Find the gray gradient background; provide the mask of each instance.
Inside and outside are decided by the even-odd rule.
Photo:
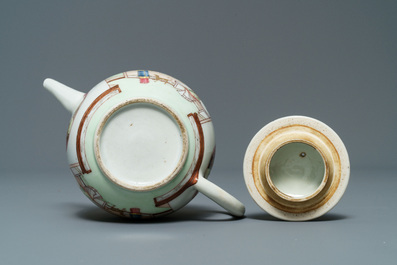
[[[360,262],[366,264],[380,263],[389,264],[397,258],[397,230],[392,223],[397,217],[395,188],[396,184],[397,130],[397,1],[3,1],[0,6],[0,47],[2,91],[0,106],[2,112],[0,167],[3,184],[0,188],[2,207],[0,259],[5,259],[7,264],[82,264],[118,262],[127,264],[140,261],[177,263],[192,262],[240,264],[246,261],[279,264],[293,263],[334,264]],[[85,93],[100,81],[119,72],[137,69],[156,70],[180,79],[199,95],[212,116],[217,137],[217,155],[211,179],[241,199],[247,205],[247,218],[240,220],[231,219],[218,207],[201,195],[179,212],[164,220],[153,223],[131,223],[110,217],[93,206],[79,191],[67,167],[65,151],[65,137],[70,115],[41,85],[44,78],[51,77]],[[261,211],[250,199],[242,178],[242,161],[249,141],[259,129],[272,120],[294,114],[314,117],[331,126],[343,140],[350,155],[352,171],[351,182],[345,196],[337,207],[318,222],[292,223],[277,221]]]

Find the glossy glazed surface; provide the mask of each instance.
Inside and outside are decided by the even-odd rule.
[[[146,103],[137,102],[129,103],[116,110],[108,119],[104,120],[102,130],[98,136],[97,160],[102,160],[100,164],[102,171],[106,171],[108,176],[116,183],[126,188],[134,190],[138,190],[154,188],[164,184],[171,179],[178,173],[186,159],[186,155],[188,150],[187,137],[183,126],[183,130],[173,116],[164,109],[153,103]]]
[[[101,82],[85,95],[84,99],[74,113],[68,129],[67,151],[70,167],[84,193],[97,205],[112,213],[123,216],[137,218],[157,216],[170,213],[182,207],[194,197],[198,191],[191,186],[196,182],[199,175],[208,176],[215,147],[213,126],[209,115],[203,104],[192,90],[178,80],[164,74],[152,71],[129,71],[111,77]]]
[[[288,116],[274,121],[263,127],[252,139],[247,149],[244,160],[244,176],[247,187],[253,199],[263,210],[280,219],[295,221],[302,221],[317,218],[333,208],[341,198],[347,186],[350,174],[350,163],[346,148],[337,134],[325,124],[315,119],[303,116]]]
[[[43,86],[57,98],[65,108],[73,114],[67,134],[67,151],[70,168],[85,195],[98,206],[111,213],[125,217],[138,218],[151,218],[171,213],[188,203],[199,191],[221,206],[234,216],[244,216],[245,206],[234,197],[216,185],[206,180],[213,164],[215,152],[215,142],[212,121],[204,105],[193,91],[180,81],[162,73],[144,70],[138,70],[117,74],[101,82],[86,94],[80,92],[49,78],[44,80]]]
[[[308,144],[297,142],[288,143],[277,150],[272,157],[269,167],[270,179],[278,190],[292,197],[301,198],[311,195],[319,188],[324,178],[325,170],[325,163],[320,153],[314,148]]]

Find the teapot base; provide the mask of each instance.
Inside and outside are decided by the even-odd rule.
[[[167,106],[153,99],[142,98],[125,101],[112,109],[104,116],[98,127],[95,137],[95,156],[101,170],[111,181],[124,188],[136,191],[149,191],[161,187],[173,179],[183,167],[188,153],[188,145],[186,128],[176,114]]]

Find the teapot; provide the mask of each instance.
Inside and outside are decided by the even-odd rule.
[[[86,94],[75,90],[52,79],[45,79],[43,86],[55,96],[72,115],[66,136],[67,154],[70,169],[84,194],[95,204],[108,212],[119,216],[131,218],[151,218],[169,214],[181,208],[194,198],[197,193],[201,192],[225,209],[231,214],[238,217],[244,215],[245,209],[244,205],[231,195],[207,179],[213,164],[215,153],[215,140],[212,120],[205,106],[195,93],[186,85],[173,77],[154,71],[139,70],[123,72],[110,77],[99,83]]]

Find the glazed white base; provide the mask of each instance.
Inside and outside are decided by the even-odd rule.
[[[112,180],[124,187],[139,189],[145,189],[159,185],[174,175],[181,162],[186,151],[183,143],[184,143],[182,132],[174,118],[165,110],[151,103],[132,103],[117,110],[106,122],[101,132],[99,143],[99,153],[104,168],[111,174]]]

